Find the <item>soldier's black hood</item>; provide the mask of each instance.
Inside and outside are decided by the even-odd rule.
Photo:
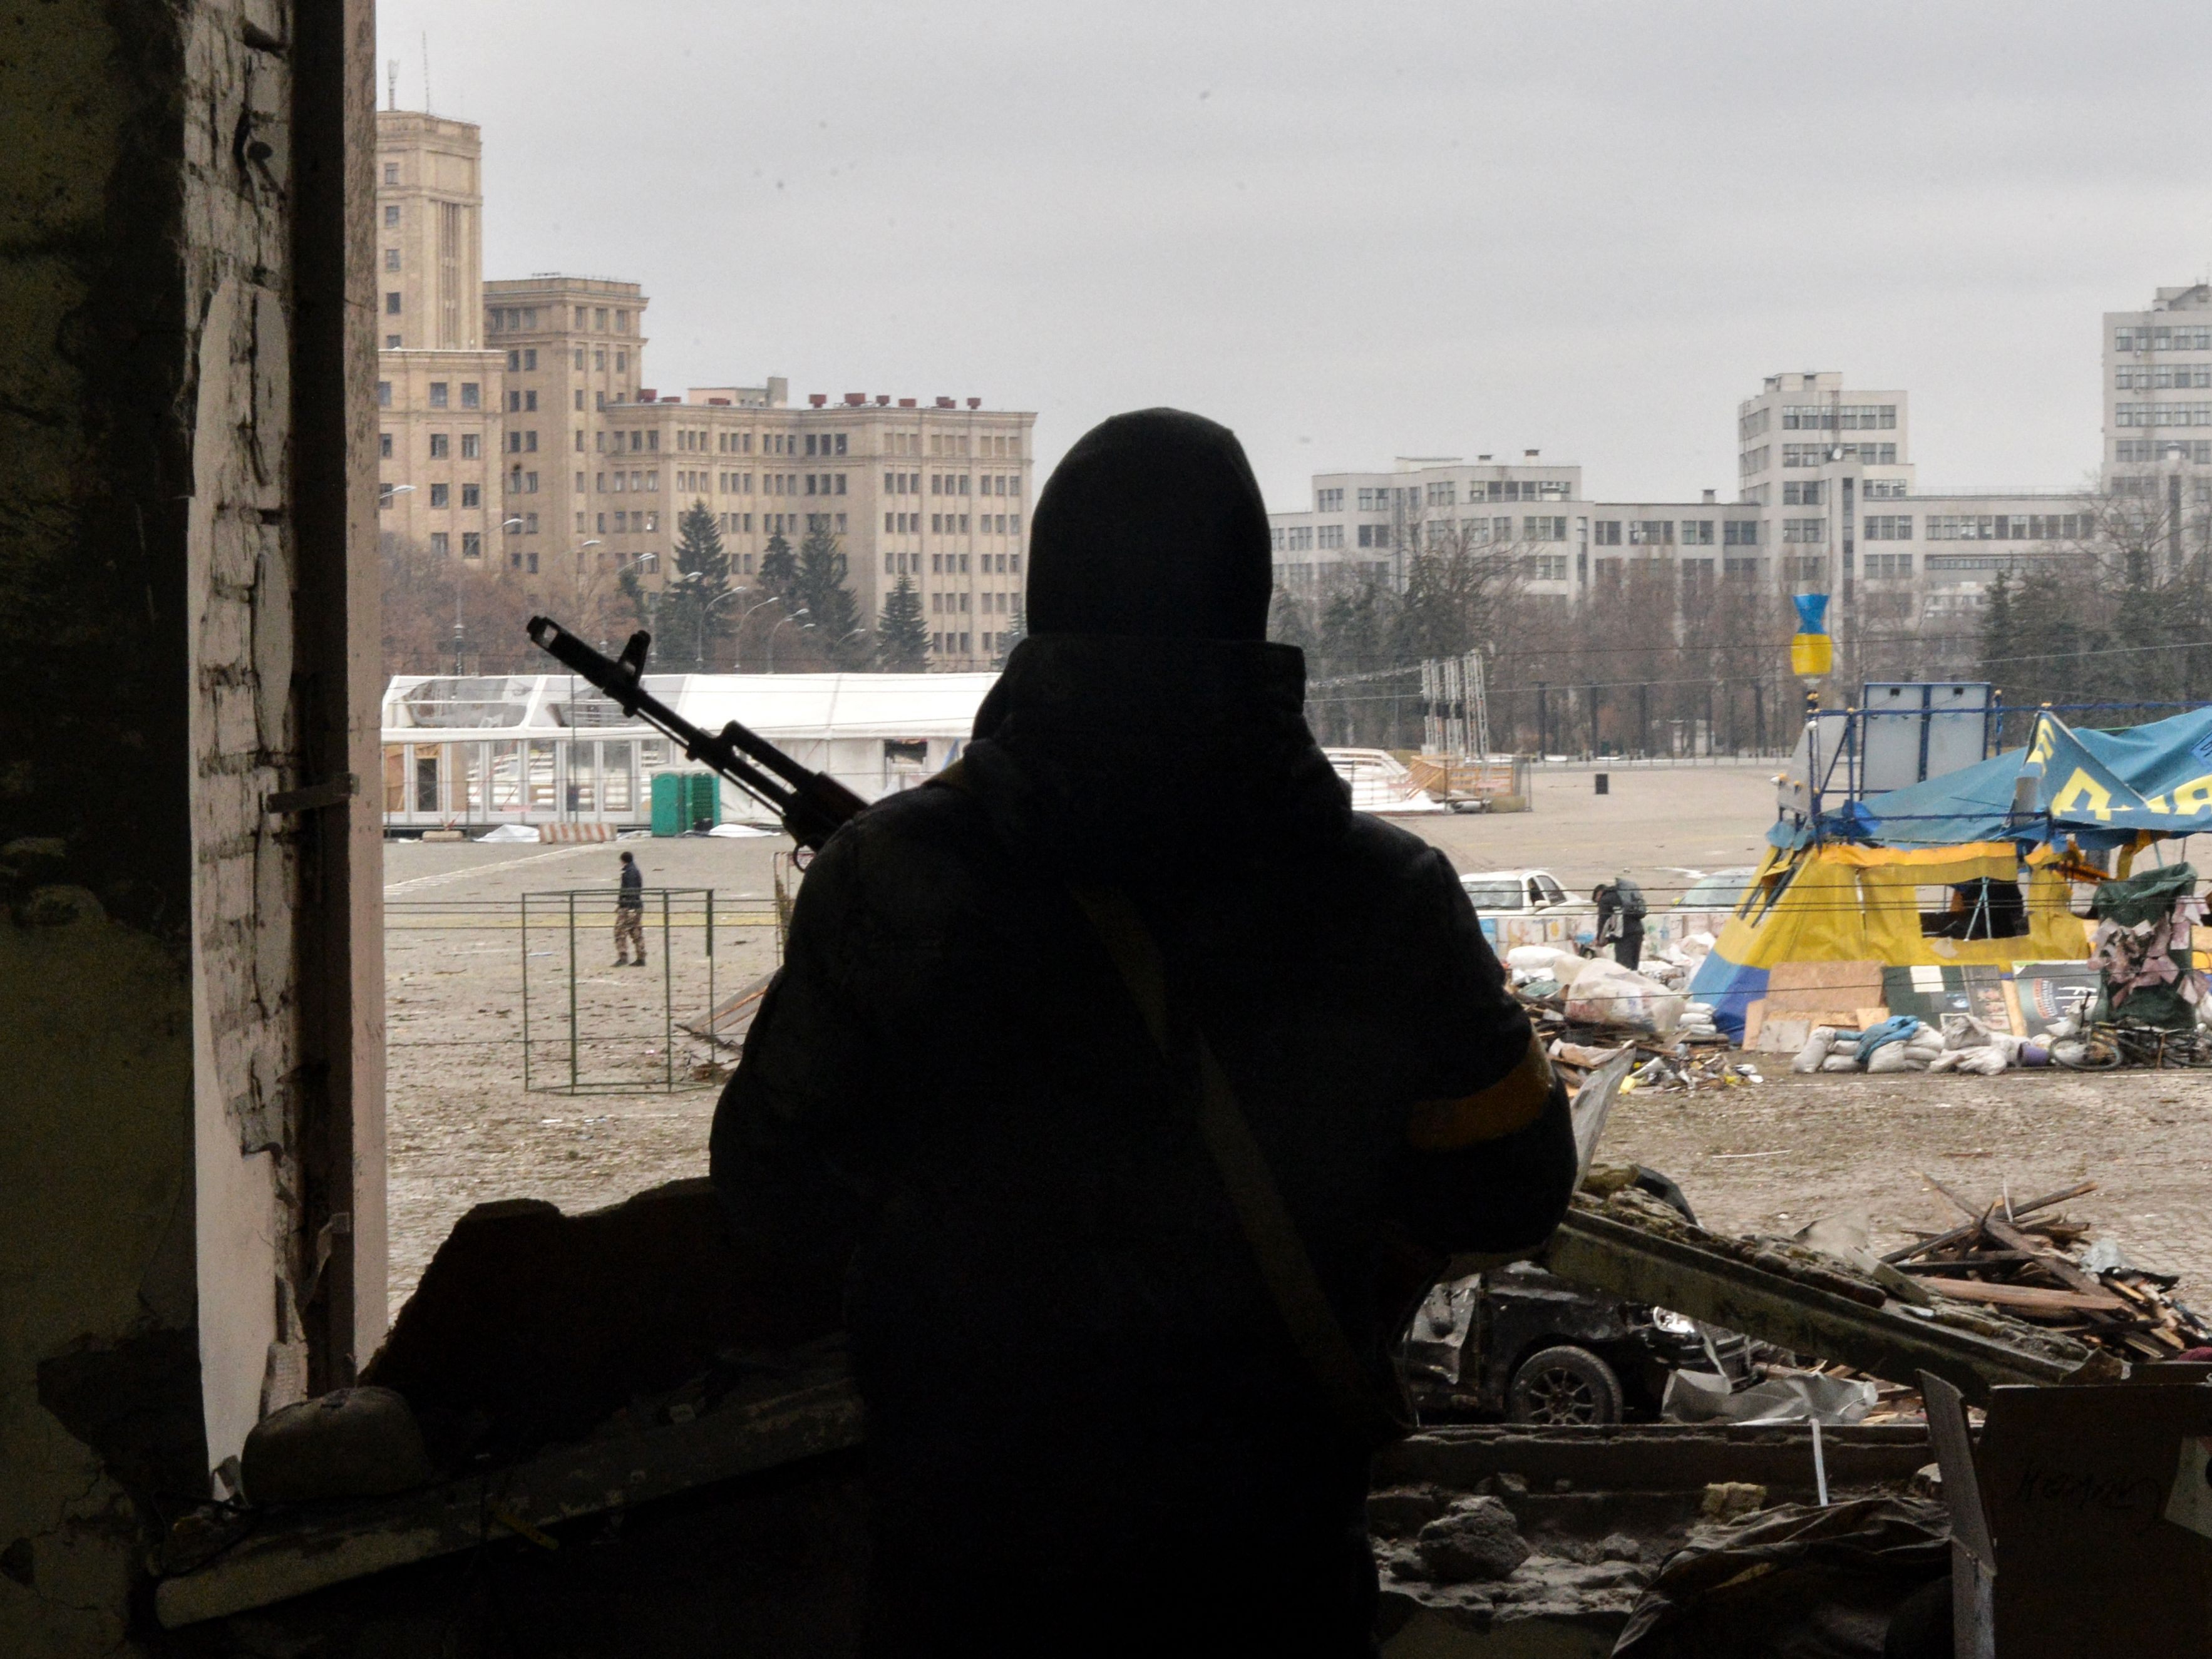
[[[1034,632],[1017,647],[977,716],[966,773],[1002,838],[1073,879],[1156,879],[1240,858],[1274,839],[1341,832],[1350,797],[1316,745],[1303,717],[1304,659],[1297,650],[1264,641],[1273,576],[1264,505],[1241,446],[1225,427],[1176,410],[1152,410],[1114,417],[1084,436],[1051,477],[1035,514],[1027,613]]]
[[[1269,528],[1263,500],[1244,453],[1232,431],[1205,418],[1169,408],[1117,415],[1091,430],[1066,453],[1043,489],[1032,518],[1025,612],[1031,633],[1259,641],[1264,638],[1273,587]]]
[[[1164,640],[1121,636],[1035,635],[1020,643],[979,713],[965,768],[1002,838],[1048,861],[1073,880],[1200,876],[1277,841],[1340,834],[1349,817],[1349,793],[1314,742],[1303,715],[1304,660],[1297,648],[1256,641]]]

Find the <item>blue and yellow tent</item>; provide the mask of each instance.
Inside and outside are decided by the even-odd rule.
[[[2045,711],[2026,747],[1899,790],[1776,825],[1769,834],[1770,853],[1689,988],[1692,998],[1713,1005],[1720,1028],[1741,1041],[1746,1008],[1765,994],[1771,969],[1784,962],[1875,960],[1891,966],[1972,966],[2086,958],[2088,927],[2070,912],[2072,884],[2105,878],[2087,857],[2118,848],[2124,869],[2135,851],[2160,838],[2212,830],[2212,708],[2123,731],[2075,731]],[[2007,937],[1929,937],[1923,928],[1931,892],[1970,890],[1981,884],[2015,884],[2025,911]]]

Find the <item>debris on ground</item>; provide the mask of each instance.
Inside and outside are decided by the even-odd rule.
[[[1589,959],[1547,946],[1520,946],[1507,953],[1515,991],[1554,1065],[1571,1086],[1624,1053],[1633,1057],[1634,1069],[1622,1085],[1624,1093],[1641,1090],[1690,1091],[1764,1081],[1758,1061],[1735,1052],[1717,1028],[1711,1005],[1688,1000],[1658,981],[1601,958]]]
[[[2179,1277],[2136,1266],[2108,1241],[2082,1248],[2089,1227],[2057,1212],[2054,1206],[2095,1189],[2089,1182],[2015,1206],[2005,1195],[1978,1206],[1931,1176],[1923,1177],[1966,1217],[1965,1224],[1888,1254],[1883,1261],[1944,1297],[1997,1307],[2009,1315],[2135,1362],[2170,1360],[2212,1341],[2212,1323],[2170,1296]]]

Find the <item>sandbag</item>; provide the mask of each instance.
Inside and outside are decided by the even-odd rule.
[[[1819,1069],[1824,1073],[1856,1073],[1861,1069],[1859,1062],[1852,1054],[1832,1054],[1822,1061]]]
[[[1990,1029],[1978,1018],[1962,1012],[1948,1012],[1942,1017],[1942,1033],[1945,1048],[1955,1050],[1963,1050],[1985,1046],[1990,1039]]]
[[[1792,1071],[1801,1074],[1815,1073],[1830,1054],[1835,1036],[1833,1027],[1821,1026],[1812,1029],[1804,1044],[1792,1062]]]
[[[1553,945],[1525,945],[1510,948],[1505,954],[1505,965],[1513,971],[1533,973],[1547,972],[1558,957],[1575,954]]]
[[[1903,1043],[1889,1043],[1875,1050],[1866,1062],[1864,1068],[1869,1074],[1884,1074],[1926,1070],[1929,1063],[1929,1060],[1915,1054]]]
[[[1586,962],[1566,990],[1565,1012],[1570,1020],[1626,1024],[1648,1030],[1662,1036],[1670,1036],[1683,1018],[1687,999],[1647,977],[1601,957]]]

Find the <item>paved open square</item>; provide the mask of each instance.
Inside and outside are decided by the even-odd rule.
[[[703,889],[715,895],[714,988],[724,998],[773,969],[775,862],[789,842],[776,837],[641,841],[579,847],[393,842],[386,849],[392,1300],[395,1309],[454,1219],[471,1205],[497,1198],[541,1197],[571,1211],[603,1205],[662,1181],[703,1174],[718,1081],[693,1076],[708,1048],[679,1028],[707,1012]],[[2184,1073],[1793,1077],[1778,1059],[1765,1086],[1623,1097],[1601,1156],[1662,1169],[1681,1183],[1705,1221],[1723,1231],[1790,1231],[1822,1214],[1863,1213],[1883,1246],[1956,1219],[1923,1171],[1973,1197],[2023,1197],[2095,1178],[2100,1190],[2067,1207],[2148,1265],[2185,1273],[2183,1294],[2212,1301],[2212,1081]],[[1541,866],[1574,891],[1619,872],[1644,882],[1656,908],[1669,901],[1683,871],[1753,863],[1773,812],[1771,763],[1612,770],[1601,797],[1588,768],[1540,772],[1530,813],[1401,819],[1445,850],[1462,871]],[[614,969],[611,908],[621,849],[637,855],[649,894],[674,890],[663,953],[658,897],[648,897],[648,967]],[[535,898],[526,957],[520,901],[580,890],[605,896],[580,902],[574,988],[585,1057],[615,1083],[608,1092],[566,1094],[568,977],[563,899]],[[525,968],[534,1005],[532,1089],[524,1083]],[[675,1087],[621,1088],[622,1077],[661,1079],[674,1072]],[[678,1027],[673,1059],[659,1051],[671,1012]]]

